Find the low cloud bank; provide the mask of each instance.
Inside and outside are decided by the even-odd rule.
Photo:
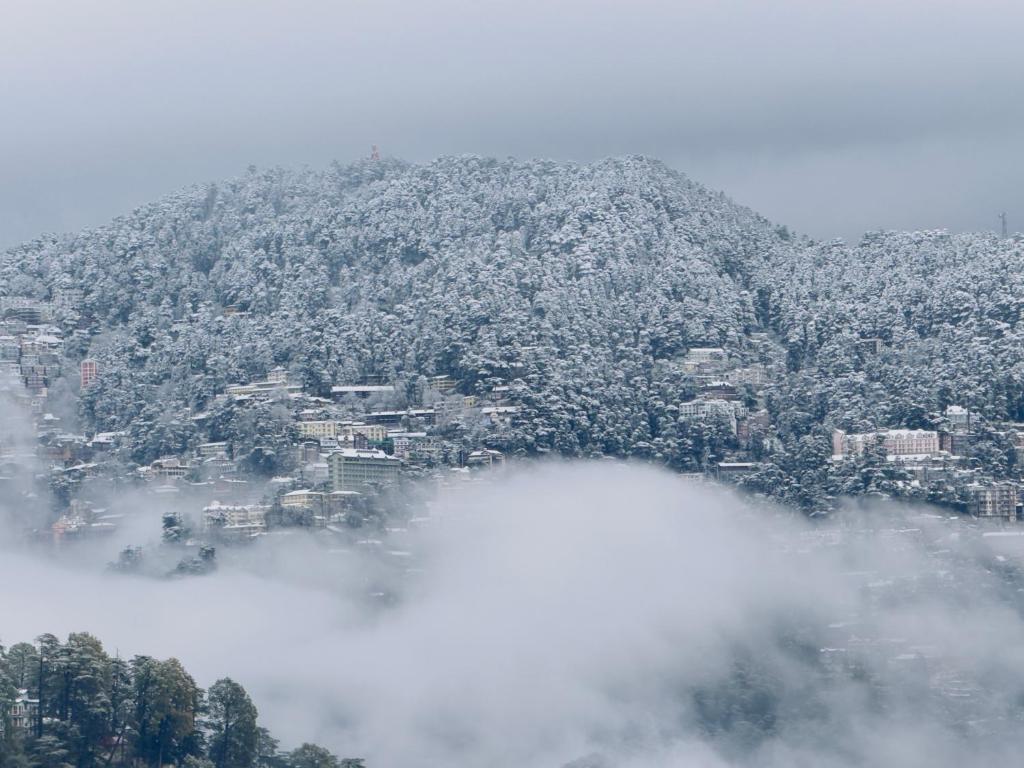
[[[622,766],[965,765],[998,760],[1024,745],[1016,732],[1024,714],[1024,622],[1015,536],[993,537],[923,510],[854,510],[841,522],[815,527],[773,508],[753,508],[741,499],[653,470],[602,462],[552,465],[489,481],[439,502],[429,523],[359,552],[335,551],[306,535],[268,536],[252,548],[227,554],[220,571],[209,577],[164,581],[117,576],[78,562],[72,566],[9,549],[2,554],[9,587],[0,594],[0,630],[6,643],[47,632],[91,631],[113,651],[179,657],[203,685],[230,674],[252,693],[265,724],[285,742],[316,741],[375,766]],[[366,598],[380,590],[396,597],[383,609]]]

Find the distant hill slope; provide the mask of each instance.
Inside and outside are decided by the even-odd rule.
[[[762,263],[790,247],[785,230],[649,159],[634,157],[585,165],[457,157],[417,166],[390,161],[369,162],[317,172],[265,171],[174,195],[101,228],[71,236],[41,239],[6,252],[0,263],[0,293],[47,297],[63,286],[85,290],[81,311],[95,335],[81,341],[77,354],[98,357],[106,373],[84,400],[86,418],[96,429],[117,429],[143,416],[152,421],[200,408],[228,384],[260,376],[276,365],[286,365],[314,390],[375,373],[391,380],[416,374],[451,374],[464,392],[514,383],[533,420],[520,446],[576,453],[627,453],[633,444],[657,438],[659,409],[683,395],[682,382],[658,377],[657,365],[697,344],[737,346],[757,324],[748,284]],[[224,318],[225,306],[249,313]]]
[[[790,394],[798,391],[817,422],[828,421],[849,430],[869,425],[922,427],[935,425],[934,413],[953,403],[969,407],[978,414],[992,420],[1024,419],[1024,239],[1001,239],[993,234],[956,234],[934,231],[869,233],[854,247],[835,242],[791,250],[786,259],[764,265],[755,280],[763,304],[770,307],[770,319],[787,348],[791,375],[785,383]],[[879,354],[858,354],[858,339],[878,338]]]
[[[947,404],[958,403],[991,420],[1024,419],[1024,241],[983,234],[871,233],[855,246],[807,241],[647,158],[631,157],[584,165],[458,157],[419,166],[392,161],[366,162],[319,171],[251,171],[240,179],[181,192],[90,232],[33,241],[0,255],[0,295],[49,298],[68,287],[85,292],[79,310],[58,318],[66,329],[84,329],[67,346],[70,360],[97,357],[105,374],[80,400],[87,429],[112,430],[133,425],[148,457],[195,439],[187,415],[204,409],[227,384],[261,377],[278,364],[289,368],[311,392],[372,376],[414,388],[418,376],[449,374],[466,394],[502,387],[521,408],[518,423],[500,447],[509,450],[654,457],[678,468],[699,469],[720,456],[725,443],[679,422],[677,405],[695,393],[675,363],[691,346],[722,345],[741,359],[755,359],[750,333],[768,329],[784,348],[788,368],[769,386],[767,404],[781,445],[771,457],[770,489],[812,506],[828,472],[828,428],[936,427]]]

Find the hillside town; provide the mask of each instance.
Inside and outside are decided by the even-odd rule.
[[[41,470],[53,492],[55,521],[33,533],[40,540],[62,541],[113,533],[120,518],[96,505],[97,486],[135,488],[163,502],[173,500],[178,515],[196,519],[202,538],[231,544],[262,534],[273,527],[327,528],[338,524],[361,525],[389,487],[404,479],[425,479],[439,488],[468,481],[476,471],[502,466],[506,458],[502,451],[452,438],[467,423],[497,442],[518,411],[498,394],[487,399],[457,394],[455,381],[446,375],[431,378],[418,407],[398,407],[395,385],[363,382],[332,385],[329,398],[304,392],[283,367],[275,368],[262,380],[229,385],[210,402],[210,411],[224,406],[240,411],[266,405],[275,408],[275,449],[285,448],[286,457],[275,457],[274,465],[291,468],[291,473],[266,478],[238,458],[264,448],[225,440],[197,443],[179,454],[162,456],[140,466],[127,458],[127,431],[82,434],[68,429],[65,420],[50,411],[52,388],[71,364],[66,357],[63,331],[49,322],[53,312],[74,307],[74,296],[64,296],[52,305],[24,300],[0,299],[4,318],[0,324],[0,384],[6,407],[23,416],[26,434],[5,433],[0,448],[4,482]],[[78,392],[86,391],[104,374],[96,360],[84,359],[77,364]],[[189,422],[200,427],[213,416],[209,412],[188,414]]]
[[[510,434],[519,419],[522,379],[468,393],[449,375],[407,378],[400,386],[377,377],[333,384],[322,394],[309,391],[283,366],[274,367],[262,379],[229,384],[200,411],[180,414],[192,435],[178,452],[139,462],[128,431],[81,433],[75,429],[74,401],[105,376],[101,362],[75,354],[88,332],[78,313],[82,292],[67,289],[46,303],[24,298],[1,298],[0,355],[5,399],[24,419],[26,434],[10,433],[1,447],[4,478],[39,471],[50,492],[49,524],[32,529],[35,540],[56,543],[114,533],[125,513],[106,509],[109,488],[135,489],[169,510],[163,537],[177,542],[187,530],[191,541],[237,544],[277,528],[300,527],[336,530],[383,522],[397,504],[393,486],[412,480],[436,489],[458,486],[480,470],[504,465]],[[876,492],[934,502],[980,521],[1008,525],[1021,519],[1020,451],[1024,451],[1024,424],[989,422],[954,403],[935,416],[935,429],[882,428],[864,432],[831,431],[831,474],[869,476]],[[693,347],[667,364],[666,371],[689,397],[667,408],[703,449],[699,472],[680,468],[690,479],[725,483],[763,495],[766,472],[784,450],[770,409],[773,393],[787,372],[784,351],[768,332],[753,332],[734,350],[714,346]],[[225,440],[225,414],[233,423],[270,416],[244,436]],[[854,352],[862,357],[882,354],[880,339],[859,339]]]

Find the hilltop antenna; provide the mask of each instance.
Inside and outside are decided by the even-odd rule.
[[[1003,238],[1007,238],[1007,215],[1005,211],[998,215],[1001,222],[1001,233]]]
[[[378,147],[375,143],[372,148],[370,159],[373,161],[380,161],[380,155]]]

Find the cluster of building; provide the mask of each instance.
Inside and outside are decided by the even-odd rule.
[[[773,452],[781,446],[771,431],[771,419],[762,404],[763,391],[777,373],[778,360],[771,360],[778,354],[765,333],[755,333],[749,338],[752,356],[770,360],[769,364],[733,357],[722,347],[692,347],[678,364],[679,373],[693,383],[697,395],[693,400],[676,404],[678,417],[689,422],[715,421],[725,425],[736,442],[737,450],[727,459],[708,469],[710,476],[722,482],[733,483],[758,469],[759,464],[755,457]]]
[[[1024,485],[1018,482],[994,479],[982,468],[972,465],[967,455],[979,437],[980,420],[973,416],[969,410],[959,405],[950,405],[944,412],[944,428],[935,430],[917,429],[883,429],[861,433],[848,433],[838,429],[833,431],[832,441],[833,461],[841,461],[864,455],[870,449],[876,449],[885,455],[887,461],[897,464],[913,477],[913,482],[923,489],[939,483],[961,489],[966,499],[966,511],[976,518],[993,520],[1014,521],[1024,519]],[[1020,463],[1024,464],[1024,425],[1009,424],[1001,431],[1012,443]]]
[[[938,496],[979,519],[1006,522],[1024,519],[1024,478],[997,478],[968,458],[981,433],[982,421],[961,405],[950,405],[943,414],[943,429],[881,429],[854,434],[835,429],[832,438],[833,461],[840,462],[862,456],[869,450],[877,450],[911,477],[910,484],[925,492],[941,485],[948,493]],[[769,340],[763,337],[752,340],[762,346],[757,356],[769,363],[751,363],[731,355],[721,347],[697,347],[690,349],[678,365],[680,374],[692,380],[697,397],[677,405],[679,418],[691,422],[715,420],[726,425],[735,439],[737,450],[705,471],[719,481],[733,483],[760,469],[760,459],[780,448],[767,412],[760,406],[763,390],[779,372],[775,370],[780,363],[771,353]],[[1018,466],[1024,466],[1024,425],[1009,424],[999,426],[1002,433],[1018,453]],[[879,338],[859,339],[856,352],[865,355],[878,354],[882,346]]]
[[[137,469],[137,479],[154,494],[171,496],[185,492],[201,510],[201,529],[247,536],[264,532],[273,516],[312,525],[328,525],[349,513],[360,497],[375,496],[408,471],[442,477],[503,463],[504,455],[493,447],[516,418],[518,407],[508,399],[508,387],[499,387],[485,396],[459,394],[453,377],[432,376],[415,396],[377,377],[331,386],[325,397],[307,391],[279,366],[261,380],[231,384],[214,399],[242,407],[270,402],[291,418],[281,435],[292,453],[285,464],[295,470],[270,482],[270,493],[240,469],[236,450],[253,448],[220,441],[202,443],[181,454],[165,456]],[[720,481],[733,482],[758,469],[760,461],[779,447],[763,402],[764,389],[779,375],[780,352],[764,334],[753,334],[745,351],[731,354],[719,346],[696,346],[677,362],[677,373],[690,383],[694,398],[675,405],[680,420],[724,424],[732,438],[727,455],[707,472]],[[46,323],[55,307],[73,306],[82,297],[68,294],[49,304],[11,298],[0,300],[0,363],[35,417],[38,456],[48,462],[54,474],[72,485],[104,471],[106,459],[127,441],[126,433],[71,434],[63,429],[59,418],[39,410],[52,376],[58,374],[63,345],[58,328]],[[855,434],[836,431],[832,437],[835,461],[861,455],[878,444],[889,460],[899,462],[922,487],[941,482],[961,487],[975,516],[1016,520],[1020,513],[1020,490],[1017,483],[992,480],[962,460],[976,434],[973,414],[957,405],[946,409],[944,430],[887,429]],[[84,505],[67,509],[51,532],[58,540],[99,533],[116,525],[116,520]],[[89,388],[102,374],[98,362],[87,358],[79,364],[79,384]],[[189,415],[200,431],[212,412]],[[1024,452],[1024,428],[1010,432]],[[877,353],[878,341],[868,339],[862,352]]]
[[[48,390],[61,373],[65,343],[64,333],[53,321],[56,313],[77,311],[82,301],[81,290],[57,290],[51,303],[24,297],[0,297],[0,386],[13,393],[35,413],[41,413]],[[81,363],[81,383],[83,387],[92,383],[98,375],[98,364],[93,359]],[[79,329],[72,333],[85,333]]]
[[[425,405],[400,407],[394,386],[377,381],[333,386],[329,398],[314,396],[292,381],[285,369],[277,368],[263,380],[231,385],[218,397],[242,406],[270,401],[283,407],[292,415],[288,430],[295,471],[286,477],[275,477],[266,489],[241,472],[234,454],[237,447],[226,441],[199,444],[187,455],[162,457],[137,470],[139,478],[155,493],[189,497],[188,504],[200,504],[199,529],[204,535],[222,540],[253,537],[275,526],[328,527],[343,520],[407,472],[431,473],[440,478],[461,478],[466,472],[503,463],[504,454],[481,444],[473,448],[444,438],[443,429],[455,420],[479,425],[481,435],[509,426],[517,410],[498,395],[487,399],[455,394],[455,381],[446,376],[430,379]],[[192,418],[201,425],[210,415],[202,412]],[[124,435],[108,435],[115,445]]]
[[[770,367],[760,362],[751,363],[732,359],[723,347],[696,347],[690,349],[679,364],[680,373],[693,382],[698,395],[694,400],[677,404],[679,418],[689,421],[706,421],[714,419],[724,422],[742,445],[748,441],[752,430],[767,424],[767,414],[763,409],[750,412],[747,402],[752,394],[757,399],[772,376]]]
[[[46,411],[48,392],[65,356],[60,329],[48,323],[58,305],[81,303],[81,295],[62,295],[59,302],[43,303],[28,299],[0,298],[0,396],[14,401],[26,418],[16,446],[12,434],[0,434],[0,479],[44,477],[38,470],[48,468],[51,487],[68,489],[58,520],[38,535],[57,543],[107,534],[116,529],[119,519],[90,502],[89,483],[132,482],[139,492],[161,497],[177,508],[196,509],[197,529],[227,538],[255,536],[276,523],[326,526],[341,519],[409,471],[454,477],[503,462],[504,455],[481,441],[510,426],[518,410],[500,391],[487,398],[457,394],[454,378],[434,376],[414,406],[392,384],[372,379],[333,386],[325,398],[306,391],[282,368],[272,369],[263,380],[229,385],[216,399],[241,407],[269,402],[292,416],[278,436],[290,446],[291,455],[280,463],[295,470],[286,476],[258,482],[238,460],[253,448],[218,440],[195,445],[180,454],[163,456],[125,476],[129,435],[125,431],[85,435],[67,428],[60,417]],[[78,379],[82,390],[96,383],[102,372],[98,361],[89,358],[79,363]],[[187,416],[201,431],[210,412]],[[469,425],[452,438],[448,429],[454,424]]]

